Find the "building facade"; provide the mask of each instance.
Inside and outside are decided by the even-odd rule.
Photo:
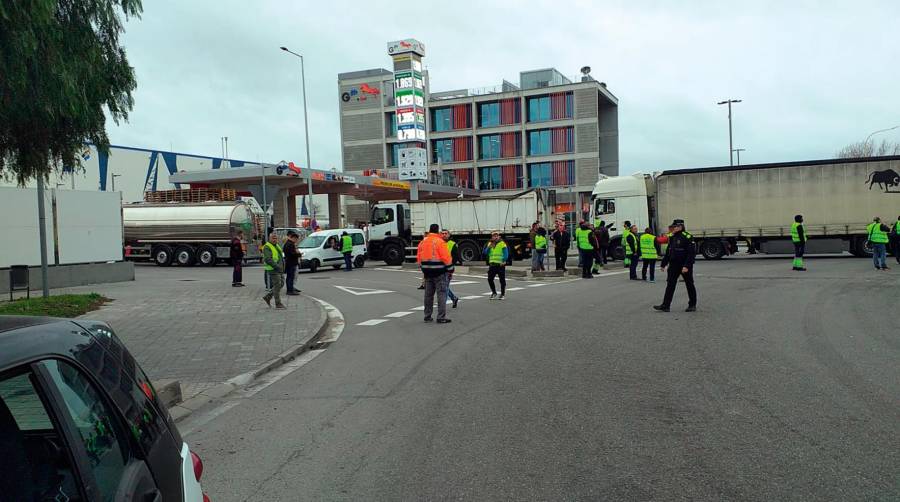
[[[572,81],[553,68],[520,73],[520,85],[505,82],[496,88],[439,92],[430,92],[428,78],[425,74],[427,146],[432,181],[449,185],[470,187],[486,191],[519,191],[537,186],[557,189],[558,213],[569,213],[567,219],[579,218],[586,207],[590,193],[600,174],[611,176],[619,175],[617,98],[601,83],[588,76]],[[408,145],[397,138],[393,95],[393,73],[384,68],[339,74],[338,80],[343,171],[351,173],[374,171],[388,178],[396,174],[398,150]],[[363,218],[358,209],[347,206],[350,222]]]

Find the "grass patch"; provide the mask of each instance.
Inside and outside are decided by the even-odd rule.
[[[0,315],[17,315],[40,316],[71,318],[76,317],[99,308],[111,300],[97,293],[87,294],[68,294],[53,296],[46,298],[41,297],[28,299],[20,299],[10,302],[0,303]]]

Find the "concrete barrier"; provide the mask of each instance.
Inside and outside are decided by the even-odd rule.
[[[134,281],[134,263],[123,261],[118,262],[94,263],[63,265],[52,265],[48,267],[48,282],[51,289],[104,283]],[[29,281],[33,297],[36,290],[39,294],[42,288],[41,279],[41,267],[29,267]],[[10,286],[9,268],[1,268],[0,273],[0,295],[8,295]],[[24,296],[24,292],[15,292],[16,297]]]
[[[547,270],[543,271],[538,271],[532,272],[532,276],[537,279],[540,278],[557,278],[564,277],[565,274],[563,270]]]

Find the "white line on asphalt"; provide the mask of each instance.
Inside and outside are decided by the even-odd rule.
[[[468,284],[476,284],[479,282],[477,281],[456,281],[454,280],[449,283],[453,286],[463,285]]]
[[[417,307],[413,307],[410,309],[408,310],[420,311],[424,311],[425,306],[415,306]]]
[[[594,277],[602,277],[615,275],[624,274],[630,272],[627,270],[623,270],[621,271],[615,272],[611,272],[599,274],[595,274]],[[573,280],[577,280],[579,279],[575,279]]]
[[[388,319],[373,319],[365,321],[355,324],[358,326],[373,326],[386,322],[388,322]]]
[[[512,288],[507,288],[506,291],[517,291],[522,290],[525,288],[519,287],[514,287]]]
[[[311,299],[322,305],[326,312],[328,319],[329,327],[327,332],[320,336],[319,341],[326,343],[335,342],[341,335],[344,329],[345,321],[343,316],[339,309],[325,301],[311,296],[307,296]]]
[[[543,286],[547,285],[544,283],[539,283],[537,284],[531,284],[526,287],[529,287],[531,288]]]
[[[400,311],[389,314],[387,314],[383,317],[394,318],[398,318],[413,314],[413,312],[409,311]]]
[[[482,293],[482,296],[488,296],[496,293],[490,292],[485,292],[487,293]]]
[[[375,289],[356,287],[334,285],[334,287],[346,292],[357,296],[370,295],[382,294],[389,293],[393,293],[393,291],[387,290]]]
[[[480,299],[484,297],[480,295],[473,295],[469,296],[461,297],[461,299],[468,300],[476,299]]]

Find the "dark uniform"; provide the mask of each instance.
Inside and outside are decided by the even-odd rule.
[[[697,300],[697,295],[692,274],[696,251],[692,236],[684,230],[683,220],[675,220],[672,226],[678,226],[681,230],[676,230],[669,239],[667,248],[660,265],[664,268],[668,267],[667,274],[667,284],[662,305],[654,306],[656,310],[668,311],[672,301],[679,277],[684,279],[689,298],[688,311],[696,310]],[[686,268],[686,273],[682,270]]]

